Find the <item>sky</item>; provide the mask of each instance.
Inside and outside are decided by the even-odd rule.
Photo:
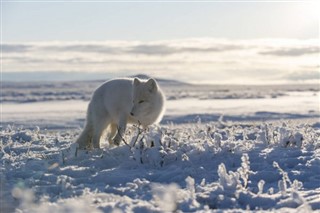
[[[320,5],[318,1],[272,2],[216,2],[212,1],[194,2],[156,2],[152,1],[126,2],[47,1],[1,1],[2,72],[4,81],[11,76],[20,79],[11,73],[20,73],[31,76],[41,72],[59,72],[90,73],[94,76],[121,76],[142,73],[165,78],[179,78],[184,81],[200,83],[237,83],[242,84],[319,82],[319,17]],[[21,79],[25,75],[18,75]]]

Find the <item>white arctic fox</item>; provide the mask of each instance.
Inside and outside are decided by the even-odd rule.
[[[87,148],[93,146],[93,148],[100,148],[100,139],[108,129],[108,139],[109,143],[119,145],[128,123],[136,124],[140,123],[144,128],[151,124],[161,121],[164,111],[165,98],[160,88],[154,79],[145,80],[126,78],[120,78],[107,81],[97,88],[93,94],[87,110],[87,115],[85,128],[77,140],[80,149]]]

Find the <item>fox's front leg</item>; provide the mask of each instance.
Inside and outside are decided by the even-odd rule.
[[[121,119],[118,124],[118,130],[116,135],[113,140],[113,143],[118,146],[119,146],[125,132],[126,128],[126,119]]]

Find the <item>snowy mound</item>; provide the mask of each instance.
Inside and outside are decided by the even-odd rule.
[[[199,122],[195,124],[158,127],[154,126],[143,132],[135,126],[129,129],[120,147],[110,147],[106,144],[102,150],[83,151],[77,149],[73,142],[80,131],[57,132],[41,131],[38,127],[34,130],[18,129],[10,126],[1,130],[1,148],[0,152],[1,170],[1,205],[4,212],[20,211],[25,212],[110,212],[118,210],[122,212],[171,212],[175,211],[190,212],[207,212],[218,209],[222,210],[237,211],[256,210],[294,212],[309,212],[320,209],[320,130],[315,126],[282,123],[278,124],[241,125],[218,123],[203,124]]]

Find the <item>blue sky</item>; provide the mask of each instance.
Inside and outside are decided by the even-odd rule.
[[[100,3],[72,2],[49,3],[43,2],[25,2],[3,1],[3,41],[12,41],[65,40],[153,40],[174,39],[196,37],[207,37],[237,39],[276,38],[319,38],[319,20],[316,16],[318,3],[314,2],[283,2],[279,3],[271,2],[235,2],[231,3],[211,2],[168,2],[130,3],[108,2]]]
[[[88,72],[101,78],[101,73],[111,76],[121,76],[127,74],[144,73],[158,77],[175,78],[183,76],[182,80],[204,83],[221,83],[225,82],[244,83],[273,83],[312,82],[319,81],[319,1],[273,2],[156,2],[79,2],[64,1],[54,2],[28,1],[2,1],[2,13],[3,73],[21,72],[30,75],[34,72]]]

